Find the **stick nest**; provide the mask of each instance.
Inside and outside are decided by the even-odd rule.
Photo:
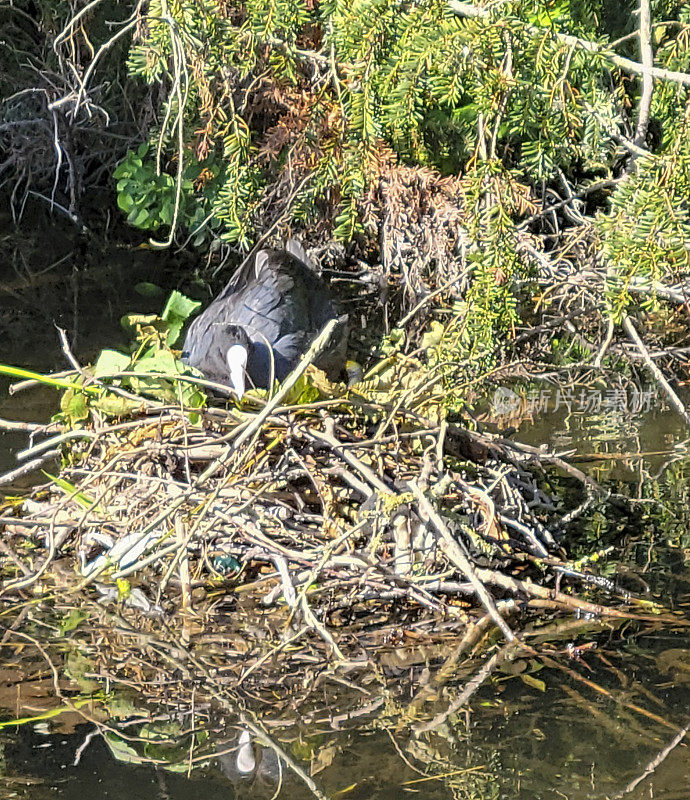
[[[595,488],[582,474],[538,450],[467,430],[445,418],[441,383],[422,363],[398,353],[381,362],[363,381],[350,389],[328,383],[309,363],[312,354],[272,400],[257,396],[195,412],[141,399],[138,413],[130,421],[114,423],[93,410],[89,424],[59,435],[64,466],[58,478],[6,512],[5,593],[69,586],[155,615],[209,611],[209,600],[226,608],[246,597],[260,610],[282,607],[291,623],[318,635],[338,659],[357,658],[357,640],[340,632],[404,620],[431,626],[442,620],[471,620],[479,605],[509,640],[513,635],[499,609],[509,595],[542,605],[599,613],[619,613],[563,593],[562,579],[608,584],[563,561],[557,538],[562,517],[556,501],[539,487],[548,463],[569,471],[583,486],[581,512],[594,500]]]

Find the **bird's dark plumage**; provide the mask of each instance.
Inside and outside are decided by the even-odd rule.
[[[262,250],[236,273],[219,295],[191,325],[186,337],[183,356],[188,363],[201,371],[210,380],[231,386],[227,357],[228,349],[237,344],[245,346],[248,355],[246,371],[255,387],[269,386],[272,367],[275,378],[282,381],[295,366],[316,336],[330,319],[339,319],[328,349],[314,362],[333,379],[337,378],[344,367],[347,335],[347,317],[338,317],[328,287],[309,266],[303,248],[292,240],[284,251]]]

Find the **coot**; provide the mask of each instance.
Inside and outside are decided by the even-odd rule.
[[[262,249],[237,272],[218,296],[189,328],[184,345],[183,360],[201,371],[209,380],[231,386],[240,399],[245,391],[247,374],[253,386],[267,388],[273,376],[281,382],[296,365],[316,336],[331,318],[339,320],[327,348],[315,361],[315,365],[326,372],[330,379],[338,379],[344,367],[347,341],[347,316],[339,316],[327,286],[309,265],[305,251],[297,241],[291,239],[285,250]]]

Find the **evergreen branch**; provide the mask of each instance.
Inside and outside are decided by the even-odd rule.
[[[662,80],[667,80],[690,86],[690,74],[647,65],[615,54],[593,42],[562,32],[551,30],[554,36],[560,41],[568,45],[603,57],[625,72],[643,76],[647,75]],[[480,9],[470,4],[461,2],[457,0],[449,0],[448,5],[451,11],[459,16],[471,18],[482,19],[489,17],[490,9]],[[546,30],[527,24],[524,29],[532,35],[543,36]]]
[[[652,157],[649,151],[644,148],[639,146],[634,142],[628,139],[619,132],[616,127],[603,118],[589,103],[585,103],[584,107],[601,125],[603,129],[607,132],[609,136],[625,148],[635,157]]]

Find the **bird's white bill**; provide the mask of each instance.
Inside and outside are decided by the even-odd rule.
[[[245,774],[253,772],[256,766],[256,761],[250,735],[246,730],[243,730],[239,738],[238,743],[236,763],[238,771]]]
[[[241,400],[245,391],[246,383],[246,368],[248,356],[247,350],[243,345],[235,344],[228,349],[226,356],[226,360],[229,371],[230,384],[240,400]]]

